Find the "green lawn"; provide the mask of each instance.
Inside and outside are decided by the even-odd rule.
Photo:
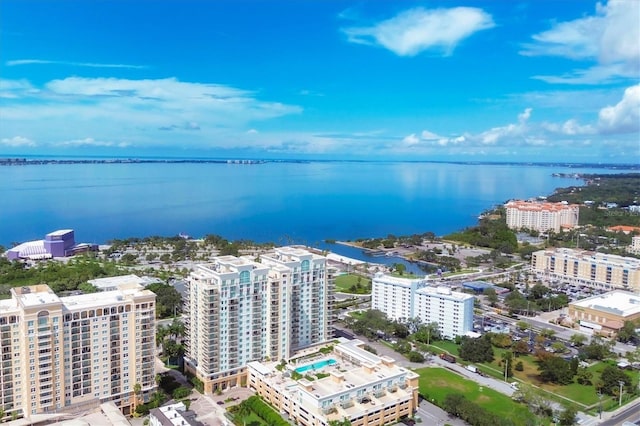
[[[582,404],[581,408],[598,403],[597,391],[594,385],[581,385],[576,382],[568,385],[560,385],[549,383],[543,383],[539,377],[538,365],[536,361],[536,357],[532,355],[521,356],[514,358],[514,367],[513,369],[514,377],[522,381],[530,384],[549,392],[549,396],[562,402],[562,398],[555,398],[556,394]],[[498,373],[494,370],[504,372],[504,368],[501,362],[501,355],[506,349],[494,348],[495,357],[493,363],[481,364],[495,371],[482,370],[496,377],[502,377],[502,373]],[[607,364],[606,362],[599,362],[588,368],[593,374],[592,382],[596,382],[599,377],[601,372]],[[515,365],[519,362],[523,362],[523,371],[519,371],[515,370]]]
[[[442,278],[446,278],[460,275],[476,273],[480,272],[480,269],[476,269],[474,268],[472,269],[464,269],[459,271],[451,272],[446,272],[442,274]],[[438,278],[438,274],[433,274],[428,277],[430,278]]]
[[[434,341],[436,342],[432,342],[430,346],[440,349],[443,351],[447,352],[455,356],[459,356],[459,352],[458,351],[459,345],[458,345],[451,341]]]
[[[355,294],[370,294],[371,290],[371,279],[355,274],[345,274],[335,277],[335,290],[338,292],[350,293]],[[360,279],[360,288],[356,289],[356,291],[353,291],[352,286],[358,286],[358,279]]]
[[[453,393],[464,395],[467,399],[481,406],[487,410],[501,417],[510,419],[517,425],[525,425],[528,419],[532,419],[533,415],[529,411],[526,406],[513,401],[511,398],[489,388],[481,386],[473,381],[465,379],[458,375],[443,368],[430,368],[415,369],[416,373],[420,375],[419,384],[420,393],[426,398],[434,401],[437,405],[441,405],[447,395]]]
[[[270,426],[266,423],[259,417],[253,412],[250,413],[250,414],[246,416],[242,419],[234,419],[234,423],[238,426],[242,426],[247,425],[245,426],[253,425],[266,426]]]

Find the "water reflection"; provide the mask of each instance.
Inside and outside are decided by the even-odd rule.
[[[372,264],[381,264],[387,266],[391,266],[395,264],[404,264],[407,274],[413,274],[417,276],[422,276],[436,272],[437,267],[430,265],[410,262],[401,257],[396,256],[376,255],[372,255],[372,252],[358,248],[341,244],[326,243],[324,241],[318,248],[330,251],[336,254]]]

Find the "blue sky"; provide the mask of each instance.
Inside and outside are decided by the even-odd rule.
[[[640,162],[640,2],[633,0],[594,2],[578,0],[538,1],[256,1],[141,1],[58,1],[3,0],[0,18],[0,156],[144,156],[495,161]]]

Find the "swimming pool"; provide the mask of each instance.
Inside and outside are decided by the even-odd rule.
[[[338,362],[334,359],[326,359],[315,363],[302,366],[295,369],[296,372],[301,374],[311,370],[321,369],[322,368],[329,365],[333,365],[337,363]]]

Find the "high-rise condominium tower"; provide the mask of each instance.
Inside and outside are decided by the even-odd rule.
[[[246,364],[251,361],[288,359],[295,351],[324,341],[329,337],[330,286],[333,278],[328,275],[325,258],[301,248],[291,247],[280,247],[257,258],[250,257],[220,256],[208,264],[199,266],[190,274],[187,285],[188,295],[185,304],[185,316],[186,346],[185,367],[202,381],[207,393],[244,383],[246,375]]]

